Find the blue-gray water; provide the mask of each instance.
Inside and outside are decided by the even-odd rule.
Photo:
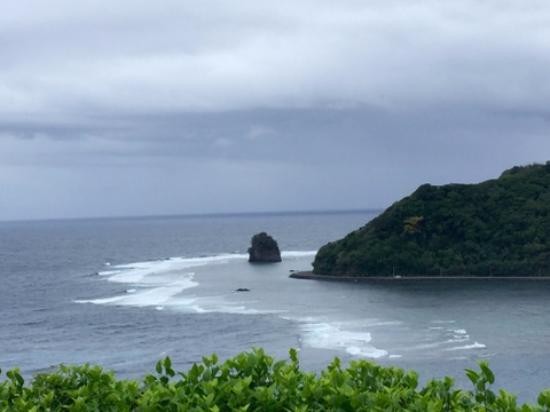
[[[487,358],[497,374],[498,384],[518,393],[521,399],[533,401],[537,392],[550,386],[550,281],[436,281],[358,284],[294,280],[287,277],[291,269],[309,269],[315,251],[326,242],[338,238],[369,221],[374,215],[368,212],[334,214],[295,214],[108,219],[0,223],[0,368],[21,367],[26,376],[60,363],[99,363],[123,376],[139,376],[151,371],[157,359],[169,354],[177,366],[184,369],[212,351],[225,358],[257,345],[282,358],[290,347],[300,348],[303,367],[318,371],[335,355],[347,360],[361,357],[418,370],[423,379],[452,373],[461,385],[467,386],[462,370],[474,366],[477,360]],[[245,255],[251,235],[265,229],[278,240],[285,256],[282,265],[248,265]],[[250,292],[234,293],[238,287],[250,288]]]

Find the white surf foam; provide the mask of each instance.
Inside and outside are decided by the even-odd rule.
[[[187,299],[183,296],[179,296],[171,301],[170,305],[173,309],[184,312],[205,313],[222,313],[231,314],[250,315],[279,314],[286,313],[286,310],[276,309],[258,309],[254,308],[254,301],[236,301],[229,299],[225,296],[194,296],[193,299]]]
[[[465,342],[470,340],[470,336],[469,335],[465,329],[450,329],[447,331],[451,336],[452,337],[446,341],[449,343],[456,343]]]
[[[437,320],[430,323],[446,324],[450,324],[446,327],[440,326],[430,326],[427,328],[430,332],[427,338],[434,341],[413,346],[412,349],[426,351],[424,350],[449,351],[453,351],[473,349],[485,348],[485,345],[477,342],[472,343],[471,338],[467,330],[453,325],[456,321],[449,321]]]
[[[157,285],[150,283],[149,287],[138,289],[134,288],[129,290],[124,294],[106,298],[93,299],[87,300],[76,300],[75,303],[89,303],[101,305],[109,305],[132,306],[140,307],[157,306],[168,303],[174,296],[186,289],[193,288],[199,284],[193,280],[194,273],[180,274],[178,279],[171,282]]]
[[[445,350],[449,351],[466,350],[475,349],[482,349],[486,348],[486,345],[482,343],[477,342],[473,342],[475,343],[468,345],[452,347]]]
[[[227,253],[218,255],[194,257],[173,257],[161,260],[147,261],[109,266],[109,269],[98,273],[103,276],[110,276],[124,273],[127,277],[114,277],[113,281],[125,281],[125,279],[138,280],[150,273],[182,269],[218,263],[223,263],[232,260],[243,260],[248,258],[248,254],[236,253]],[[313,256],[318,252],[316,251],[281,251],[282,258],[295,258]]]
[[[222,264],[232,260],[244,260],[248,258],[248,254],[222,254],[218,255],[186,258],[180,257],[175,257],[161,260],[138,262],[110,266],[108,270],[102,271],[97,274],[107,277],[109,281],[120,283],[135,283],[146,282],[149,276],[172,272],[205,265],[216,264]],[[281,254],[283,258],[295,258],[311,256],[315,255],[317,251],[283,251]]]
[[[226,301],[222,296],[217,299],[213,297],[206,298],[175,296],[186,290],[200,285],[194,278],[194,273],[188,272],[189,269],[202,266],[223,264],[232,261],[249,259],[247,254],[232,253],[209,256],[189,257],[191,258],[177,257],[153,261],[146,261],[115,265],[107,265],[109,269],[98,273],[110,282],[127,284],[129,287],[124,295],[120,295],[96,299],[74,301],[78,303],[89,303],[103,305],[114,305],[144,307],[151,306],[158,308],[168,306],[176,306],[184,310],[199,313],[218,312],[238,314],[251,314],[280,313],[284,311],[275,311],[259,310],[248,307],[244,303]],[[282,251],[282,257],[289,259],[315,255],[316,251]]]
[[[284,258],[298,258],[302,257],[315,256],[317,253],[317,251],[282,251],[281,253],[281,257]]]
[[[302,340],[304,344],[314,348],[344,351],[353,356],[376,358],[388,356],[388,351],[377,348],[371,343],[372,339],[371,334],[365,331],[372,327],[389,326],[397,323],[370,319],[367,324],[357,324],[329,323],[311,317],[293,318],[284,310],[260,310],[255,308],[254,301],[235,301],[224,296],[190,296],[181,293],[199,285],[190,269],[201,266],[216,265],[238,260],[246,261],[249,255],[236,253],[186,258],[178,257],[154,261],[137,262],[110,266],[100,273],[109,282],[120,283],[128,285],[124,294],[96,299],[80,300],[76,302],[104,305],[151,307],[157,310],[168,308],[196,313],[210,313],[214,312],[249,315],[278,313],[281,317],[297,321],[302,329]],[[290,260],[316,256],[317,251],[282,251],[282,258]]]
[[[467,342],[469,340],[469,336],[465,337],[453,338],[447,340],[446,343],[456,343]]]
[[[388,355],[387,351],[375,347],[370,343],[372,339],[371,334],[367,332],[360,332],[347,330],[343,330],[338,324],[321,322],[319,323],[305,323],[301,325],[303,332],[303,343],[311,347],[321,349],[340,350],[344,350],[351,355],[372,358],[380,358]]]
[[[224,254],[214,256],[204,257],[184,258],[178,257],[161,260],[153,261],[138,262],[127,264],[112,266],[110,270],[98,273],[102,276],[107,276],[109,281],[120,283],[158,283],[158,276],[169,273],[176,272],[195,267],[211,264],[218,264],[237,259],[245,259],[248,255],[240,254]]]

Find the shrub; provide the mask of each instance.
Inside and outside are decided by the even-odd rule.
[[[297,411],[507,411],[550,411],[550,390],[540,393],[537,405],[518,405],[516,397],[502,390],[495,394],[490,388],[496,378],[485,362],[480,362],[478,371],[465,370],[473,386],[472,390],[456,389],[451,378],[430,381],[422,388],[418,388],[418,374],[393,367],[383,367],[364,360],[353,361],[345,368],[337,357],[319,374],[301,371],[296,350],[290,350],[290,361],[276,361],[258,348],[220,363],[215,355],[204,357],[201,363],[195,364],[185,373],[174,371],[169,357],[157,362],[155,373],[145,376],[141,381],[116,379],[112,372],[106,372],[97,366],[61,366],[54,373],[38,374],[27,386],[18,370],[10,370],[0,385],[0,411],[169,411]]]

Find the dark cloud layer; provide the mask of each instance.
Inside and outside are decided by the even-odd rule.
[[[158,4],[141,1],[8,1],[0,18],[0,219],[110,215],[378,207],[385,206],[424,182],[475,181],[496,176],[504,167],[550,159],[550,7],[546,1],[505,2],[468,0],[458,3],[434,1],[281,1],[277,2],[169,1]]]

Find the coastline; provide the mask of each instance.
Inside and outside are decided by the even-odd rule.
[[[520,276],[515,275],[513,276],[500,275],[486,276],[452,276],[448,275],[442,276],[413,275],[407,276],[369,276],[347,275],[321,275],[315,274],[311,271],[294,271],[288,277],[295,279],[318,280],[325,281],[348,282],[386,282],[421,281],[427,281],[436,280],[440,281],[451,280],[529,280],[550,281],[550,276],[545,275],[541,276],[532,275]]]

